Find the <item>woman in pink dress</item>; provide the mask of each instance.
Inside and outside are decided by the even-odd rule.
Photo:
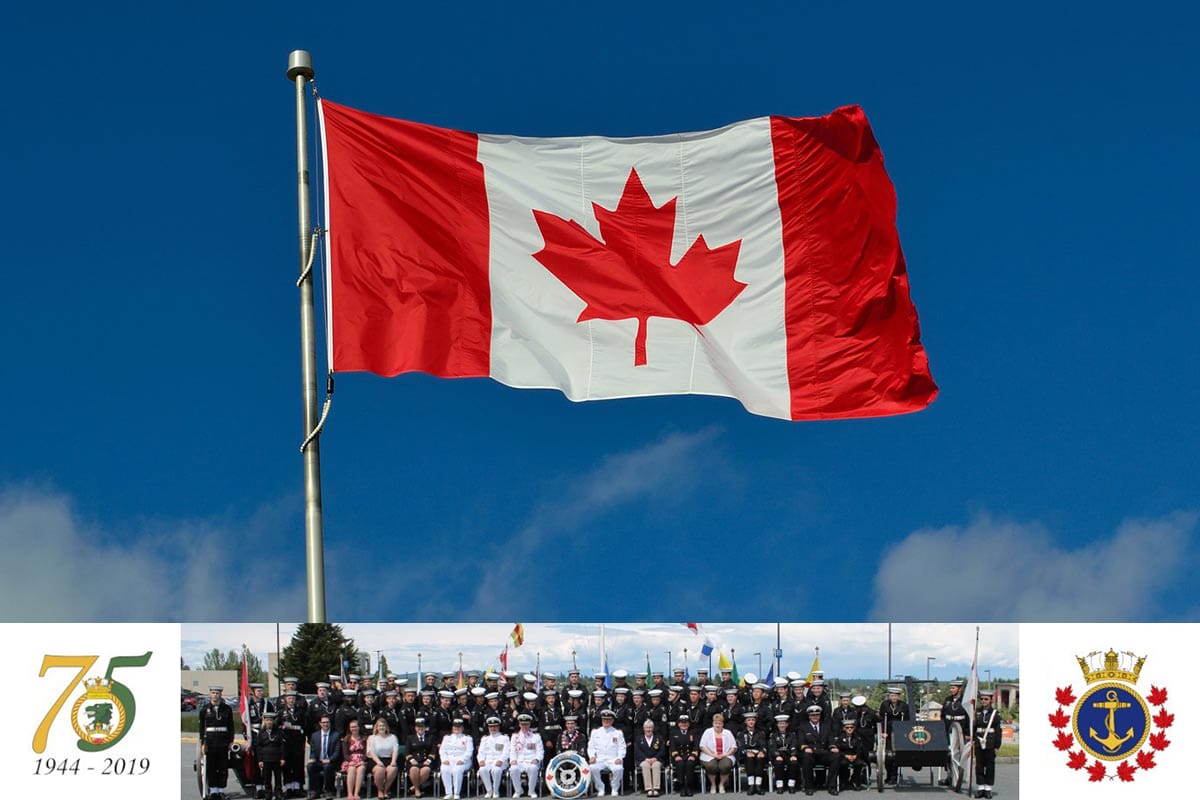
[[[342,753],[343,761],[341,769],[346,774],[347,800],[360,800],[359,793],[362,787],[367,769],[366,756],[367,743],[360,733],[358,721],[351,719],[348,724],[347,736],[342,739]]]

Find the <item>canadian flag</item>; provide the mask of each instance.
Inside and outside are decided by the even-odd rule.
[[[322,100],[320,107],[325,176],[329,364],[334,371],[369,371],[386,377],[415,370],[443,377],[490,377],[513,387],[559,389],[573,401],[676,393],[732,396],[756,414],[794,420],[887,415],[920,410],[936,397],[895,226],[895,194],[862,109],[850,106],[818,118],[762,117],[708,132],[639,138],[539,138],[471,134],[372,115]]]

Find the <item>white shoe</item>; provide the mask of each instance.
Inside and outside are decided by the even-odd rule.
[[[615,788],[611,790],[611,796],[615,797],[619,794],[617,788],[616,790]]]

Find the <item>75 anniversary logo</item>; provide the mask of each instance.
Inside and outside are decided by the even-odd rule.
[[[119,670],[144,667],[150,662],[152,651],[139,655],[116,656],[109,659],[103,675],[95,675],[93,669],[100,657],[96,655],[44,655],[39,676],[46,679],[54,669],[60,675],[71,669],[76,671],[43,717],[34,734],[32,745],[34,752],[40,754],[45,751],[50,731],[75,691],[80,690],[69,707],[69,721],[78,738],[77,748],[85,752],[100,752],[115,745],[131,730],[136,713],[136,700],[130,688],[113,676]]]

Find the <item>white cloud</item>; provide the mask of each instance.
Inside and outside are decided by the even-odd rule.
[[[1159,598],[1192,559],[1191,542],[1197,521],[1196,513],[1177,512],[1161,519],[1126,521],[1111,535],[1075,549],[1061,548],[1041,524],[999,521],[983,515],[964,527],[918,530],[885,552],[874,580],[874,604],[869,618],[884,620],[1122,621],[1157,615]]]
[[[234,619],[247,616],[269,617],[304,607],[303,562],[297,580],[289,581],[283,564],[254,545],[290,515],[282,504],[263,506],[246,520],[146,520],[129,529],[113,530],[82,520],[67,495],[47,489],[10,488],[0,491],[0,541],[6,542],[7,557],[0,561],[0,619],[8,621],[168,621],[190,619]],[[269,562],[270,580],[257,581],[257,565]],[[257,553],[261,555],[239,559],[238,554]]]
[[[383,651],[393,672],[417,671],[419,652],[423,670],[456,670],[460,651],[466,670],[495,667],[514,623],[491,623],[344,623],[341,630],[364,652]],[[821,666],[829,676],[882,679],[888,670],[888,625],[881,623],[780,623],[778,633],[784,654],[783,671],[807,672],[819,646]],[[930,674],[944,679],[967,674],[975,643],[975,624],[893,624],[891,673],[924,676],[927,656],[934,656]],[[698,652],[703,639],[676,622],[618,623],[605,625],[605,640],[610,669],[644,670],[648,653],[652,668],[665,670],[669,664],[680,665],[687,647],[692,672],[699,665]],[[539,660],[543,669],[562,672],[572,665],[571,650],[575,650],[580,669],[589,675],[601,666],[599,624],[526,622],[526,645],[508,649],[511,669],[533,671]],[[275,624],[185,624],[182,653],[187,662],[195,667],[212,647],[226,653],[244,643],[265,662],[276,646]],[[764,678],[776,643],[776,623],[703,623],[703,629],[727,655],[735,655],[740,673],[759,672],[757,652],[762,654]],[[998,677],[1018,675],[1018,626],[985,623],[980,632],[980,665]],[[286,647],[296,629],[295,623],[280,626],[281,645]]]
[[[571,537],[578,526],[624,504],[646,497],[662,497],[677,501],[693,493],[701,478],[702,470],[712,471],[716,455],[703,452],[719,434],[711,428],[692,433],[667,435],[658,441],[636,450],[611,456],[590,472],[568,486],[561,499],[546,501],[532,511],[526,524],[505,542],[496,559],[487,561],[472,603],[466,605],[463,617],[467,619],[494,618],[499,609],[509,616],[557,616],[563,610],[543,607],[540,599],[514,594],[511,587],[535,562],[535,556],[547,547],[563,548],[563,537]]]

